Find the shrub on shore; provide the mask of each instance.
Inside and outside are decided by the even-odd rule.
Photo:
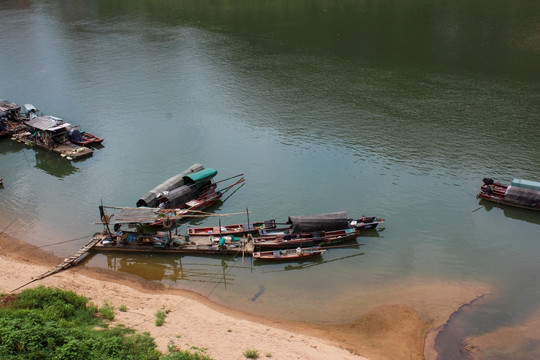
[[[0,359],[84,359],[127,359],[156,360],[162,359],[173,360],[212,360],[207,357],[187,352],[180,352],[163,355],[157,350],[154,340],[149,333],[137,333],[133,330],[122,326],[107,329],[107,316],[98,317],[98,307],[88,303],[88,299],[73,292],[40,286],[36,288],[24,290],[19,295],[0,295]],[[106,308],[113,309],[110,303]]]

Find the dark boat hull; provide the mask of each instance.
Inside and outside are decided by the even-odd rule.
[[[350,240],[356,239],[358,235],[355,229],[348,229],[347,231],[343,230],[339,231],[328,232],[321,236],[290,238],[282,236],[279,236],[272,238],[267,237],[263,238],[257,238],[253,239],[253,243],[256,249],[266,250],[287,249],[299,247],[318,246],[326,246],[335,244]]]

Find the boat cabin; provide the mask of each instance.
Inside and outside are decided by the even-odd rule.
[[[39,116],[31,119],[25,122],[25,123],[31,134],[31,136],[36,143],[50,148],[54,148],[59,144],[64,144],[69,141],[68,130],[71,126],[71,124],[65,122],[61,119],[53,116]]]
[[[20,113],[21,108],[20,105],[10,102],[4,100],[0,100],[0,120],[16,120]]]

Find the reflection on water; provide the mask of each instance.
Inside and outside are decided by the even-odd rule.
[[[359,256],[364,255],[364,253],[358,253],[339,257],[328,260],[324,260],[323,258],[314,258],[301,260],[294,262],[294,264],[289,263],[277,265],[269,266],[271,262],[258,261],[254,261],[254,266],[266,266],[270,269],[262,269],[260,273],[267,273],[287,271],[306,270],[311,268],[317,266],[347,259],[353,258]]]
[[[492,211],[494,209],[499,209],[503,210],[504,216],[508,218],[527,222],[535,224],[540,225],[540,212],[531,210],[518,208],[503,204],[499,204],[483,199],[479,199],[479,205],[483,208],[488,212]]]
[[[235,275],[229,272],[234,267],[234,263],[225,259],[189,257],[185,257],[176,255],[145,255],[111,254],[107,253],[103,255],[106,259],[107,268],[111,270],[139,276],[144,279],[163,282],[170,285],[184,282],[203,283],[222,284],[225,288],[234,281]]]
[[[4,155],[6,154],[18,152],[22,150],[27,148],[26,146],[20,143],[12,141],[8,138],[4,138],[0,139],[0,154]]]
[[[62,158],[57,154],[52,153],[43,149],[34,148],[35,153],[36,167],[43,170],[49,174],[59,178],[63,178],[72,174],[78,171],[77,167],[73,165],[72,161],[67,160]]]

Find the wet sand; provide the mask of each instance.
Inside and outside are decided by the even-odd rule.
[[[268,356],[277,359],[434,359],[436,355],[433,345],[438,330],[459,307],[491,291],[487,286],[480,284],[447,282],[434,280],[386,285],[363,290],[365,313],[348,323],[336,325],[320,325],[264,318],[215,304],[203,296],[189,291],[175,289],[128,274],[113,272],[106,269],[78,266],[41,280],[33,282],[24,288],[42,285],[74,291],[100,306],[106,301],[111,303],[117,308],[123,305],[127,307],[127,312],[116,311],[115,323],[120,323],[141,331],[148,331],[155,339],[160,350],[164,352],[171,343],[183,350],[193,347],[204,349],[206,354],[216,359],[242,359],[245,349],[258,349],[261,358]],[[0,238],[1,292],[7,293],[28,282],[60,263],[61,259],[36,247],[1,233]],[[164,325],[156,328],[154,322],[156,310],[168,310]]]

